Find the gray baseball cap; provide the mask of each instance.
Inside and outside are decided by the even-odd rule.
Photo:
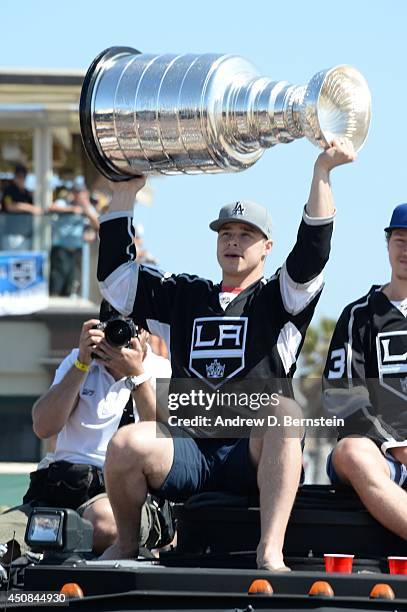
[[[265,235],[267,239],[271,239],[271,217],[266,209],[262,206],[254,202],[248,201],[238,201],[221,207],[218,219],[211,222],[208,227],[217,233],[224,224],[234,222],[246,223],[254,227],[259,230]]]

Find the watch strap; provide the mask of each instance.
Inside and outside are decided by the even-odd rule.
[[[138,376],[128,376],[126,379],[125,383],[128,388],[132,391],[136,389],[143,383],[147,381],[152,377],[151,373],[145,372],[144,373]]]

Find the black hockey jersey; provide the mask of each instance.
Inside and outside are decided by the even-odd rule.
[[[353,434],[366,436],[375,441],[384,454],[390,448],[401,444],[407,440],[407,320],[403,313],[390,302],[379,286],[373,286],[366,295],[346,307],[338,320],[330,346],[324,373],[324,407],[329,413],[345,420],[345,426],[339,428],[339,439]]]
[[[329,255],[333,223],[332,218],[318,219],[309,217],[304,213],[295,245],[281,269],[268,280],[262,279],[245,289],[223,309],[219,301],[221,286],[199,277],[186,274],[170,274],[136,263],[131,216],[125,213],[109,213],[101,218],[98,275],[102,294],[120,313],[133,316],[137,323],[166,340],[170,353],[173,378],[201,378],[209,388],[216,389],[235,378],[286,379],[294,374],[296,361],[323,285],[322,271]]]

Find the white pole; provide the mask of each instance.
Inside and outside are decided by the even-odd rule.
[[[34,203],[40,206],[45,213],[52,202],[52,185],[53,163],[52,140],[52,132],[51,128],[44,126],[34,128],[33,143],[33,168],[36,180],[34,199]],[[42,228],[45,228],[44,220],[39,217],[33,217],[34,235],[33,246],[34,250],[40,250],[46,247],[43,240],[43,232],[40,231],[40,225],[42,222]]]

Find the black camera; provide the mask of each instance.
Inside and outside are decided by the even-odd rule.
[[[133,337],[138,337],[139,330],[138,325],[134,323],[133,319],[121,316],[119,312],[110,305],[106,300],[102,300],[99,317],[100,321],[94,328],[104,331],[106,341],[112,346],[117,348],[128,347],[130,346],[130,342]],[[91,353],[92,358],[97,358],[97,354]]]
[[[131,318],[127,318],[120,316],[114,316],[106,321],[101,322],[94,327],[103,331],[104,331],[106,341],[112,346],[119,348],[130,346],[131,339],[138,336],[138,327]]]

